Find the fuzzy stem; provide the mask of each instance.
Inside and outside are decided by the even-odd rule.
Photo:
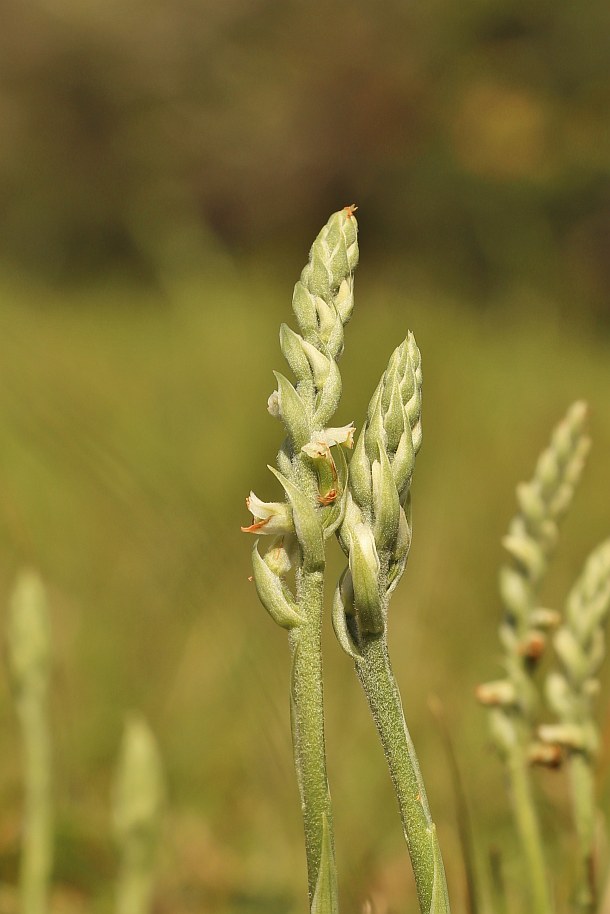
[[[533,914],[550,914],[552,908],[545,866],[540,830],[532,793],[527,760],[521,745],[517,742],[512,749],[507,751],[505,758],[510,784],[510,790],[513,807],[513,811],[528,875],[528,882]]]
[[[366,638],[362,646],[362,654],[355,659],[356,669],[365,693],[382,743],[398,802],[402,823],[414,873],[421,912],[427,914],[432,910],[449,910],[444,870],[436,875],[437,880],[441,880],[441,894],[445,908],[432,908],[435,878],[435,830],[416,753],[405,720],[399,691],[391,666],[385,636]]]
[[[593,773],[590,759],[584,752],[572,752],[569,759],[569,771],[572,802],[578,839],[581,871],[577,897],[578,910],[586,914],[592,914],[596,909],[596,892],[594,868],[594,849],[595,811]]]
[[[334,855],[331,803],[326,770],[324,728],[321,640],[321,625],[323,606],[323,573],[299,571],[297,583],[298,604],[305,620],[302,625],[290,631],[290,644],[293,658],[291,692],[291,710],[294,756],[304,825],[310,906],[313,899],[320,870],[325,819],[332,851]],[[333,896],[337,898],[336,877],[333,866],[331,870],[335,882]]]
[[[16,703],[23,734],[25,797],[25,818],[20,880],[21,908],[24,914],[47,914],[47,896],[52,857],[51,825],[52,821],[51,794],[51,754],[45,695],[37,690],[32,690],[21,695]]]

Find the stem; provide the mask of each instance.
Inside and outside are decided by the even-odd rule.
[[[20,880],[21,907],[23,914],[47,914],[47,896],[52,857],[51,817],[51,774],[50,741],[46,713],[45,694],[37,689],[28,689],[18,698],[17,707],[23,732],[25,795],[25,813]]]
[[[132,854],[131,859],[128,857],[124,858],[118,880],[116,910],[117,914],[148,914],[152,895],[153,883],[153,871],[148,859],[140,859]]]
[[[569,770],[573,807],[580,855],[581,869],[580,882],[577,893],[578,910],[586,914],[592,914],[596,908],[596,891],[594,867],[595,817],[593,774],[589,757],[584,752],[575,752],[570,755]]]
[[[405,720],[399,690],[390,664],[385,636],[363,638],[362,653],[356,660],[356,669],[368,701],[384,750],[398,802],[404,832],[414,873],[421,914],[433,911],[450,911],[444,869],[439,854],[435,852],[436,834],[416,753]],[[433,900],[441,896],[443,907],[432,907]]]
[[[323,571],[308,572],[301,570],[297,576],[297,599],[305,621],[290,632],[290,644],[293,658],[291,692],[291,712],[294,756],[304,824],[310,907],[313,900],[320,871],[325,823],[333,858],[334,848],[331,803],[326,770],[324,728],[321,641],[321,625],[323,605]],[[328,914],[338,911],[335,867],[331,865],[333,908]]]
[[[519,739],[517,739],[513,748],[506,753],[506,763],[509,776],[514,815],[528,873],[528,881],[530,888],[532,908],[532,914],[550,914],[552,908],[547,879],[539,825],[535,810],[527,764]]]

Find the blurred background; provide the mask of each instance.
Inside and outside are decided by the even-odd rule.
[[[312,239],[333,210],[358,202],[361,259],[342,369],[345,393],[336,424],[361,423],[366,404],[394,346],[412,329],[422,350],[425,382],[424,443],[413,484],[415,532],[409,570],[392,604],[391,647],[447,862],[455,912],[464,911],[464,881],[448,765],[428,700],[435,693],[444,704],[477,829],[478,863],[484,880],[490,848],[500,849],[509,886],[520,877],[499,764],[488,747],[484,714],[473,702],[474,686],[499,674],[497,573],[502,535],[514,510],[513,485],[528,476],[554,425],[574,398],[589,400],[594,449],[543,600],[557,606],[589,550],[609,533],[610,375],[610,6],[602,0],[586,4],[430,0],[426,4],[258,0],[3,1],[0,49],[0,595],[4,607],[18,567],[38,567],[49,587],[54,639],[53,717],[57,820],[54,911],[110,911],[116,855],[110,835],[108,792],[126,711],[142,710],[159,738],[169,795],[156,905],[157,914],[281,914],[306,910],[306,885],[300,818],[290,750],[286,635],[268,619],[248,581],[250,542],[240,532],[248,490],[270,499],[280,495],[267,470],[282,434],[265,410],[274,369],[284,369],[276,337]],[[415,896],[388,778],[357,682],[328,629],[326,663],[328,746],[344,910],[358,912],[366,894],[375,897],[379,913],[415,911]],[[18,731],[5,669],[0,676],[0,912],[13,914],[22,797]],[[562,773],[539,778],[552,861],[570,859]],[[602,801],[610,798],[610,723],[598,773]],[[337,547],[329,565],[329,594],[343,563]],[[560,903],[568,903],[570,865],[562,865],[568,879],[556,888]]]

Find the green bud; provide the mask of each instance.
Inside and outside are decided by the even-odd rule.
[[[315,385],[320,391],[323,388],[329,375],[331,368],[332,361],[316,348],[305,340],[301,340],[301,345],[313,372],[313,376]]]
[[[270,465],[269,470],[274,474],[284,489],[292,507],[294,525],[297,538],[303,552],[303,562],[305,570],[318,570],[324,567],[324,546],[318,512],[307,496],[293,483]]]
[[[284,323],[280,326],[280,345],[282,352],[294,374],[298,381],[310,380],[312,376],[312,372],[309,361],[305,353],[303,338]]]
[[[346,277],[340,284],[335,300],[335,305],[341,320],[344,325],[348,322],[353,311],[354,304],[353,285],[353,281],[352,277]]]
[[[365,446],[368,458],[372,462],[376,459],[379,447],[387,447],[387,438],[384,426],[381,399],[381,391],[376,399],[374,409],[364,428]]]
[[[570,716],[573,710],[574,702],[567,680],[562,674],[552,671],[547,677],[545,684],[545,690],[548,703],[552,711],[559,717],[563,719]]]
[[[412,437],[410,428],[407,427],[401,437],[392,464],[392,472],[399,495],[402,499],[403,494],[408,487],[411,480],[415,463],[415,453],[413,447]]]
[[[371,464],[366,454],[364,434],[360,433],[349,464],[349,484],[355,501],[364,508],[371,508],[373,499]]]
[[[557,654],[573,685],[577,685],[583,682],[589,675],[589,655],[578,642],[572,632],[566,627],[562,627],[555,635],[553,643]]]
[[[306,277],[306,284],[311,293],[324,299],[328,299],[331,294],[331,278],[322,244],[318,238],[312,247]]]
[[[287,432],[294,444],[295,452],[310,440],[311,428],[306,408],[298,392],[287,378],[278,372],[274,372],[278,385],[278,399],[279,413]]]
[[[350,656],[355,659],[360,656],[360,652],[349,628],[348,618],[355,622],[356,620],[355,613],[353,585],[350,572],[346,568],[336,588],[333,600],[332,611],[332,623],[337,638],[344,651]]]
[[[400,506],[398,531],[395,545],[391,557],[387,580],[388,586],[387,594],[391,594],[397,585],[405,570],[411,543],[412,533],[410,520],[402,507]],[[408,500],[409,516],[410,514],[410,494]]]
[[[535,579],[540,578],[544,573],[547,563],[545,555],[543,554],[537,541],[531,537],[525,535],[521,536],[507,535],[502,540],[502,545],[519,564]]]
[[[338,313],[337,313],[332,330],[326,342],[326,346],[329,353],[334,359],[338,359],[343,352],[344,344],[344,336],[343,323]]]
[[[516,492],[518,504],[521,511],[524,515],[533,521],[540,522],[546,517],[547,510],[538,488],[533,482],[521,483],[516,487]]]
[[[329,371],[323,386],[318,395],[316,405],[314,416],[314,421],[315,425],[322,427],[326,425],[335,412],[340,401],[342,390],[342,383],[339,369],[335,361],[331,360],[328,364]]]
[[[387,448],[389,452],[393,454],[397,450],[401,438],[405,430],[405,411],[403,407],[398,380],[396,378],[390,389],[390,395],[384,418],[384,426],[387,436]]]
[[[295,540],[294,535],[288,534],[282,536],[276,537],[269,546],[263,558],[264,561],[273,574],[280,578],[284,578],[289,572],[292,566],[292,562],[291,549],[289,544]]]
[[[289,629],[301,624],[303,620],[298,611],[298,607],[289,599],[280,577],[273,572],[265,560],[260,556],[256,542],[252,551],[253,578],[259,598],[264,607],[275,622],[282,627]]]
[[[298,281],[294,288],[292,307],[302,333],[309,340],[316,338],[318,329],[317,314],[314,297],[302,282]]]
[[[366,633],[381,633],[384,628],[384,621],[381,598],[379,592],[379,579],[380,565],[374,538],[371,529],[365,524],[358,524],[352,529],[349,556],[349,566],[353,583],[356,607],[361,628]]]
[[[400,508],[398,493],[388,458],[384,449],[379,447],[379,460],[375,460],[372,465],[372,476],[374,519],[374,533],[375,541],[379,550],[391,550],[395,548],[398,531]]]
[[[517,570],[504,565],[500,570],[499,579],[499,586],[500,592],[504,605],[516,616],[520,617],[526,612],[530,599],[530,591],[527,582]]]

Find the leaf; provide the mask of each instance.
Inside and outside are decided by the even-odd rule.
[[[326,814],[322,813],[322,834],[321,857],[314,895],[311,907],[311,914],[338,914],[337,875],[333,848]]]

